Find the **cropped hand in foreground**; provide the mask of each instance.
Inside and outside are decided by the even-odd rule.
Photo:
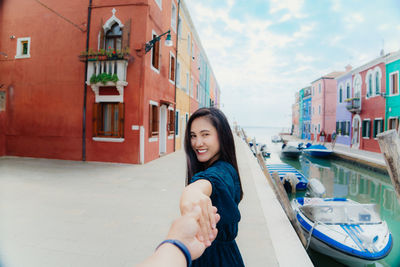
[[[201,211],[200,207],[196,206],[185,215],[175,220],[171,226],[166,239],[178,240],[184,244],[189,251],[192,259],[200,257],[208,245],[203,242],[199,241],[197,237],[199,233],[200,228],[198,221],[201,215]],[[138,267],[162,267],[170,266],[172,267],[187,266],[187,262],[185,256],[179,248],[172,244],[168,243],[164,243],[154,252],[155,253],[137,266]],[[217,223],[221,217],[216,213],[217,209],[213,206],[214,214],[214,218]],[[215,238],[217,234],[217,229],[213,229],[214,236],[211,241],[212,242]]]

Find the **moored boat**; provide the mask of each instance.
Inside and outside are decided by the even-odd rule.
[[[303,148],[303,153],[315,157],[321,157],[325,158],[331,156],[331,155],[333,152],[333,150],[327,148],[323,145],[318,144],[316,145],[312,145],[304,149]]]
[[[280,154],[281,157],[294,158],[298,158],[302,153],[302,148],[303,150],[302,143],[293,142],[289,142],[286,144],[285,142],[282,146],[282,148]]]
[[[272,176],[273,172],[277,172],[281,180],[288,174],[294,174],[298,180],[296,186],[296,190],[306,190],[308,182],[307,178],[301,173],[297,170],[288,164],[267,164],[268,171]]]
[[[393,239],[385,221],[382,221],[375,209],[373,204],[363,204],[344,198],[297,198],[292,201],[292,206],[296,214],[297,219],[305,233],[309,245],[316,251],[334,258],[338,261],[350,266],[365,264],[370,264],[387,256],[390,252],[393,245]]]

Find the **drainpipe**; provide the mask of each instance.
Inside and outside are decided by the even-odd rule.
[[[179,27],[179,22],[180,4],[180,0],[178,0],[178,5],[177,20],[176,39],[176,47],[175,51],[176,57],[175,70],[175,74],[174,93],[174,104],[175,102],[174,109],[174,116],[176,117],[176,113],[177,97],[176,98],[177,92],[177,72],[178,54],[178,42],[179,36],[178,38],[179,32],[178,33]],[[175,153],[176,149],[176,130],[178,129],[175,129],[174,136],[174,150],[173,150]],[[176,119],[175,122],[174,120],[175,123],[174,128],[176,124]],[[174,118],[179,120],[179,116],[178,118]],[[182,136],[183,138],[183,135]]]
[[[325,114],[326,109],[325,104],[326,106],[326,89],[325,78],[323,78],[323,115],[322,126],[321,130],[322,130],[326,133],[325,125],[326,113]],[[327,137],[326,135],[325,138]]]
[[[87,95],[87,86],[86,82],[88,65],[88,61],[86,59],[85,63],[85,67],[84,86],[84,93],[82,123],[82,161],[86,161],[86,111],[87,105],[86,107]],[[91,18],[92,4],[92,0],[89,0],[87,26],[86,34],[87,32],[86,39],[86,51],[88,51],[89,47],[90,28]]]

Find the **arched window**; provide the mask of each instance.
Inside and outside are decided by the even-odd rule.
[[[122,48],[122,31],[118,23],[115,23],[111,28],[111,29],[107,31],[105,38],[106,49],[109,50],[121,50]]]
[[[372,96],[372,74],[369,74],[368,77],[368,91],[367,95],[368,97]]]
[[[348,82],[346,85],[346,97],[347,99],[351,98],[350,84]]]
[[[339,103],[342,103],[343,101],[343,90],[342,86],[340,86],[339,93]]]
[[[375,72],[375,93],[377,96],[380,92],[380,81],[379,72]]]

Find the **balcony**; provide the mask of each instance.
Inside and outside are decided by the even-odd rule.
[[[108,59],[104,60],[94,59],[88,59],[88,67],[87,71],[86,84],[90,86],[95,94],[96,98],[96,102],[108,101],[117,102],[123,102],[124,87],[128,85],[126,79],[128,63],[128,59]],[[110,94],[104,95],[101,92],[103,87],[114,87],[118,90],[118,94],[108,95]]]
[[[345,100],[346,104],[346,108],[349,112],[354,113],[360,113],[361,111],[361,102],[360,98],[356,97],[352,98],[350,98]]]

